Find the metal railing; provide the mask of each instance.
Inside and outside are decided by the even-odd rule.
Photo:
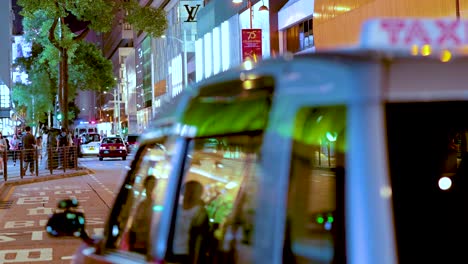
[[[26,176],[37,176],[54,174],[54,172],[64,173],[71,170],[76,170],[80,169],[78,165],[78,154],[76,146],[68,146],[70,147],[49,148],[43,149],[41,148],[31,149],[11,150],[0,152],[2,159],[0,162],[3,162],[3,173],[0,168],[0,173],[2,173],[5,181],[14,178],[22,178]]]

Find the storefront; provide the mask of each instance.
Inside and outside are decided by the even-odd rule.
[[[357,43],[362,23],[369,18],[380,17],[454,17],[460,16],[462,18],[468,17],[468,0],[455,1],[439,0],[412,1],[404,0],[358,0],[354,1],[336,0],[332,1],[328,0],[315,0],[314,26],[315,44],[318,49],[353,45]]]
[[[311,52],[315,51],[314,28],[314,22],[313,18],[314,12],[314,0],[301,0],[297,1],[289,1],[278,13],[279,46],[279,48],[282,53],[289,52],[295,53],[300,52]]]
[[[261,50],[261,56],[256,56],[256,59],[266,58],[270,56],[270,37],[269,12],[259,11],[261,6],[268,6],[268,1],[260,1],[252,5],[252,12],[247,8],[245,9],[241,6],[234,6],[235,4],[230,1],[218,2],[214,1],[206,6],[203,13],[204,17],[214,17],[214,21],[208,22],[202,21],[199,32],[201,33],[195,43],[196,65],[196,82],[217,74],[230,68],[238,65],[242,62],[244,57],[242,53],[242,29],[257,29],[257,32],[261,32],[261,42],[257,50]],[[226,5],[232,5],[233,8],[238,8],[239,12],[229,15],[226,11]]]
[[[171,101],[187,87],[195,81],[195,41],[197,34],[198,13],[203,9],[203,1],[191,0],[193,1],[176,1],[172,2],[165,7],[168,26],[164,36],[152,40],[153,78],[153,93],[152,116],[155,119],[162,112],[166,104],[171,104]]]

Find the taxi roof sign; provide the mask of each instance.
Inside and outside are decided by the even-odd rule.
[[[429,45],[436,49],[442,49],[459,48],[468,45],[468,20],[442,19],[416,19],[394,18],[386,18],[382,19],[376,19],[368,20],[364,25],[361,34],[360,46],[364,48],[377,49],[408,49],[415,45],[420,46]]]

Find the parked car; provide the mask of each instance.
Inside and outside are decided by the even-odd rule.
[[[115,158],[119,157],[123,159],[121,160],[126,160],[127,155],[127,151],[126,146],[123,140],[120,136],[109,136],[103,138],[100,143],[99,152],[98,157],[99,155],[99,160],[102,161],[104,157],[105,158]]]
[[[463,241],[467,232],[468,215],[463,201],[467,198],[468,180],[468,121],[459,117],[468,116],[467,81],[468,56],[453,52],[447,60],[447,47],[438,50],[435,44],[417,53],[413,50],[428,43],[418,43],[404,48],[401,44],[423,36],[411,34],[417,26],[424,34],[424,40],[446,41],[440,26],[449,24],[460,32],[465,32],[466,23],[442,19],[430,20],[407,20],[393,18],[373,21],[364,28],[375,31],[365,33],[380,45],[398,45],[397,50],[368,50],[375,42],[365,41],[366,49],[327,52],[263,61],[257,64],[228,70],[196,84],[194,88],[184,92],[171,126],[166,130],[160,128],[148,131],[144,136],[110,214],[103,237],[99,242],[87,242],[77,253],[76,263],[174,263],[186,261],[190,263],[346,263],[351,264],[436,263],[464,263],[468,261],[464,245],[444,241]],[[80,234],[81,227],[66,226],[73,230],[60,231],[61,225],[47,224],[49,234]],[[147,210],[140,210],[140,204],[150,205]],[[140,212],[150,213],[141,218]]]

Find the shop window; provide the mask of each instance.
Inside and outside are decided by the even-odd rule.
[[[298,112],[293,139],[290,174],[287,215],[285,232],[284,257],[284,263],[345,263],[344,236],[344,230],[343,226],[344,220],[344,167],[345,111],[344,107],[325,107],[323,108],[304,108]]]
[[[154,143],[140,148],[144,150],[137,155],[132,172],[127,178],[123,186],[116,199],[115,206],[111,213],[108,235],[107,247],[127,251],[146,254],[149,247],[150,229],[153,223],[157,223],[159,218],[159,214],[162,210],[167,186],[167,181],[170,170],[170,151],[160,143]]]
[[[290,28],[286,29],[286,46],[287,50],[294,53],[303,50],[310,48],[315,46],[314,40],[313,29],[313,19],[308,19]]]
[[[187,162],[179,193],[179,202],[171,231],[172,237],[169,247],[168,262],[183,262],[188,260],[192,263],[252,263],[252,238],[254,207],[253,193],[257,190],[255,175],[261,136],[241,135],[223,137],[194,139],[191,143],[192,149],[187,156]]]

